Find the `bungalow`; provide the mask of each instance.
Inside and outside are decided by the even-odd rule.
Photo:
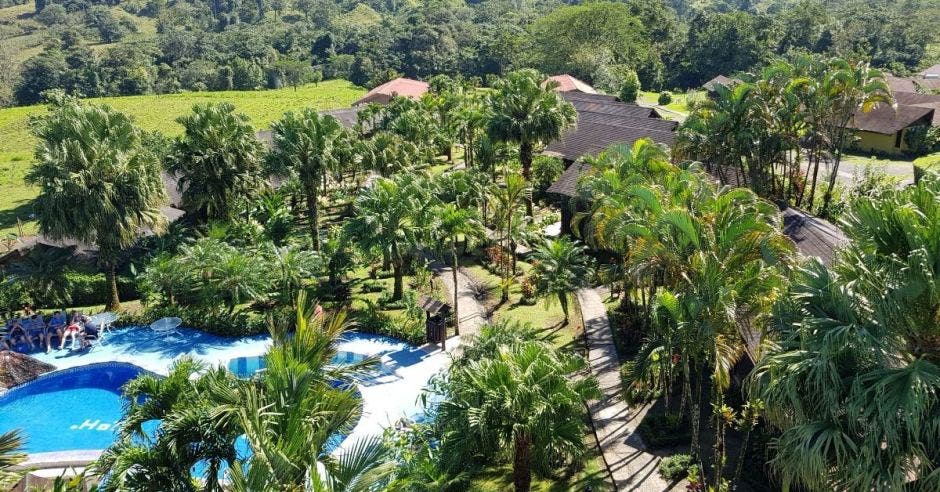
[[[742,80],[737,78],[732,78],[722,75],[718,75],[706,82],[700,87],[710,94],[708,95],[713,95],[717,89],[717,85],[721,85],[730,88],[742,82]]]
[[[369,91],[361,98],[353,103],[353,107],[362,106],[370,103],[387,104],[396,96],[407,97],[413,99],[418,99],[429,90],[429,84],[425,82],[407,78],[399,77],[376,87]]]
[[[591,168],[580,160],[585,156],[595,155],[614,144],[630,145],[642,138],[649,138],[658,143],[671,145],[674,140],[677,123],[662,118],[654,109],[621,102],[614,96],[586,93],[578,91],[561,92],[563,98],[572,103],[578,114],[578,123],[559,139],[549,144],[543,153],[561,158],[567,167],[560,177],[547,189],[547,193],[557,202],[561,210],[561,233],[569,233],[575,210],[571,200],[576,194],[578,179]]]
[[[909,94],[918,95],[911,93],[895,93],[897,104],[893,106],[882,104],[867,112],[857,111],[848,125],[854,131],[856,139],[852,144],[853,148],[860,151],[880,154],[897,155],[903,155],[908,149],[906,134],[915,127],[935,125],[935,113],[940,110],[929,102],[922,102],[915,105],[901,103],[905,100],[903,94]]]

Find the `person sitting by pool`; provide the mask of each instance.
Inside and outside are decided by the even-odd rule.
[[[51,346],[51,341],[53,337],[58,337],[61,341],[67,324],[67,318],[65,313],[60,310],[55,310],[50,319],[47,326],[48,340],[47,347]]]
[[[99,335],[99,327],[92,322],[84,322],[83,325],[83,329],[81,333],[81,348],[83,349],[90,348],[93,341],[98,339]]]
[[[35,348],[34,340],[38,340],[41,345],[45,344],[47,353],[49,351],[46,325],[43,315],[34,313],[28,317],[24,324],[24,326],[31,351]]]
[[[1,319],[7,320],[0,329],[0,350],[12,350],[13,348],[10,333],[14,319],[11,313],[5,313]]]
[[[24,321],[22,317],[16,316],[8,322],[8,332],[7,336],[11,347],[15,347],[19,343],[26,343],[32,351],[33,346],[27,335],[26,329],[23,325]]]
[[[84,316],[77,312],[74,312],[70,322],[65,329],[63,334],[59,348],[60,350],[64,349],[67,340],[71,335],[73,344],[80,339],[82,330],[84,329]]]

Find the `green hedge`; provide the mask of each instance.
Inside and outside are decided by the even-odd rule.
[[[66,272],[63,276],[63,291],[70,300],[71,304],[75,306],[86,306],[102,304],[106,304],[110,296],[110,288],[105,274],[99,273]],[[134,279],[127,276],[118,275],[118,289],[121,300],[131,300],[140,298]]]
[[[688,417],[680,419],[677,414],[669,413],[663,414],[647,414],[637,428],[647,446],[651,449],[657,449],[687,444],[691,443],[691,429]]]
[[[935,172],[940,172],[940,153],[935,153],[913,160],[913,166],[914,178],[915,182],[919,182],[926,172],[930,171]]]
[[[232,314],[215,311],[206,311],[198,309],[180,306],[161,306],[147,308],[141,313],[134,315],[124,314],[116,324],[122,326],[145,326],[160,318],[167,317],[178,317],[182,319],[184,327],[194,328],[209,333],[221,336],[240,337],[268,333],[268,322],[264,316],[239,312]]]

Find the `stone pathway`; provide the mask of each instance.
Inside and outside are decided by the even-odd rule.
[[[623,491],[659,491],[684,489],[684,483],[668,483],[658,474],[658,466],[661,458],[646,451],[646,447],[636,429],[646,412],[646,407],[632,409],[622,400],[619,362],[601,292],[597,289],[581,289],[577,294],[583,319],[589,353],[589,363],[592,373],[597,377],[603,397],[588,403],[604,459],[612,474],[617,489]]]

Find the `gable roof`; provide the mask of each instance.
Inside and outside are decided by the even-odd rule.
[[[916,84],[914,80],[910,78],[904,78],[891,75],[887,75],[884,80],[892,92],[916,92]]]
[[[590,165],[582,161],[577,161],[570,165],[546,191],[549,194],[553,194],[571,197],[575,196],[577,192],[577,185],[581,175],[591,169]]]
[[[547,81],[553,81],[560,84],[554,89],[559,92],[566,92],[577,91],[589,94],[596,94],[597,92],[592,86],[568,74],[561,74],[548,77]]]
[[[675,136],[674,132],[675,122],[650,118],[632,118],[622,117],[618,119],[603,115],[595,116],[585,114],[580,116],[577,125],[569,130],[559,139],[546,146],[546,151],[569,161],[575,161],[586,155],[596,155],[611,145],[620,143],[628,145],[632,145],[636,140],[647,137],[658,143],[672,145]],[[652,122],[665,123],[673,128],[651,126]]]
[[[899,104],[895,107],[885,104],[880,104],[869,112],[857,111],[848,126],[853,129],[882,134],[892,135],[905,128],[918,124],[930,124],[933,119],[934,108],[930,107],[915,106]]]
[[[894,95],[895,100],[898,105],[916,106],[934,109],[933,119],[931,125],[940,127],[940,95],[924,94],[913,92],[895,92]]]
[[[399,96],[417,99],[429,90],[429,84],[425,82],[407,78],[399,77],[376,87],[368,92],[361,98],[352,104],[358,106],[374,102],[381,104],[386,104],[395,96]]]
[[[723,75],[718,75],[710,80],[704,83],[701,87],[707,91],[711,92],[715,90],[715,85],[722,85],[726,87],[730,88],[737,84],[742,82],[742,80],[735,78],[730,78]]]

